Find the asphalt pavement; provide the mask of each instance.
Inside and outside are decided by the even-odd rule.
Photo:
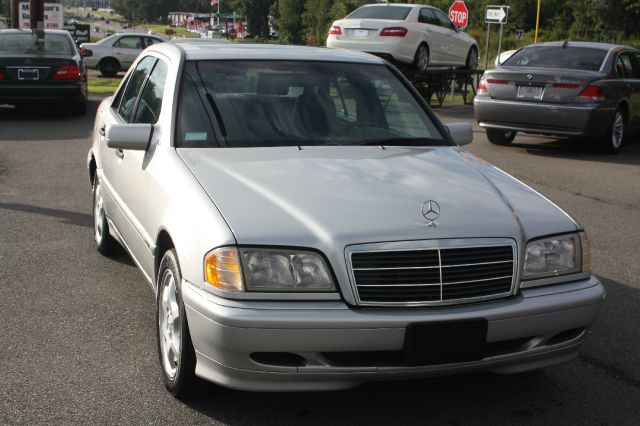
[[[92,97],[87,117],[75,117],[62,108],[19,111],[0,109],[0,424],[418,424],[639,424],[640,411],[640,142],[629,144],[619,156],[602,155],[580,141],[564,141],[520,135],[512,147],[492,146],[478,127],[469,150],[534,187],[568,211],[586,227],[592,242],[594,271],[603,281],[609,294],[602,314],[577,360],[537,372],[510,376],[478,374],[399,382],[366,384],[348,391],[321,393],[247,393],[204,384],[198,396],[185,403],[175,400],[164,390],[156,354],[153,291],[124,252],[109,260],[96,252],[92,238],[91,196],[85,164],[98,98]],[[435,109],[445,122],[473,121],[471,107],[455,106]]]

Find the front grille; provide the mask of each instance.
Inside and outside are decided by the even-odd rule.
[[[359,303],[365,305],[415,305],[448,304],[502,297],[510,295],[513,287],[516,264],[515,259],[515,250],[513,245],[445,248],[434,248],[410,250],[352,252],[350,256],[353,277]]]

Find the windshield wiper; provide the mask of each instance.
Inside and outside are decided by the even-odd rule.
[[[444,141],[443,140],[427,138],[387,138],[389,139],[368,140],[355,143],[353,144],[358,145],[363,145],[396,146],[427,146],[442,145]]]

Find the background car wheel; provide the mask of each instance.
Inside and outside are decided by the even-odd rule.
[[[602,149],[606,152],[612,154],[616,154],[620,151],[626,135],[626,116],[624,108],[618,108],[615,113],[607,135],[603,140]]]
[[[469,52],[467,56],[465,68],[469,70],[473,71],[477,68],[478,64],[478,52],[477,48],[473,47],[472,47]]]
[[[517,132],[512,130],[491,129],[487,129],[486,132],[488,140],[492,143],[498,145],[508,145],[512,143],[516,136]]]
[[[415,54],[414,59],[414,66],[416,70],[421,71],[426,71],[428,67],[429,63],[429,50],[426,44],[422,43],[418,48]]]
[[[182,300],[181,289],[181,276],[176,253],[173,249],[166,252],[162,259],[158,273],[157,290],[157,346],[165,387],[177,398],[184,398],[193,392],[197,382],[195,371],[196,358],[188,327],[184,304]]]
[[[99,67],[101,74],[105,77],[115,77],[120,70],[120,64],[114,59],[110,58],[106,58],[101,61]]]
[[[111,253],[116,243],[115,239],[110,235],[103,204],[102,187],[99,179],[96,175],[93,187],[93,212],[94,234],[97,249],[102,255],[107,255]]]

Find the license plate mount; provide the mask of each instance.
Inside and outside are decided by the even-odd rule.
[[[405,335],[404,348],[404,356],[405,364],[409,366],[419,366],[478,361],[483,359],[486,354],[486,343],[488,324],[487,319],[474,319],[469,320],[423,323],[412,323],[408,325]]]
[[[18,80],[39,80],[39,70],[37,69],[31,69],[27,68],[25,69],[18,69]]]
[[[543,87],[539,86],[517,86],[517,99],[537,100],[541,100],[543,95]]]
[[[353,36],[359,38],[365,38],[369,36],[369,31],[365,29],[355,29],[353,33]]]

